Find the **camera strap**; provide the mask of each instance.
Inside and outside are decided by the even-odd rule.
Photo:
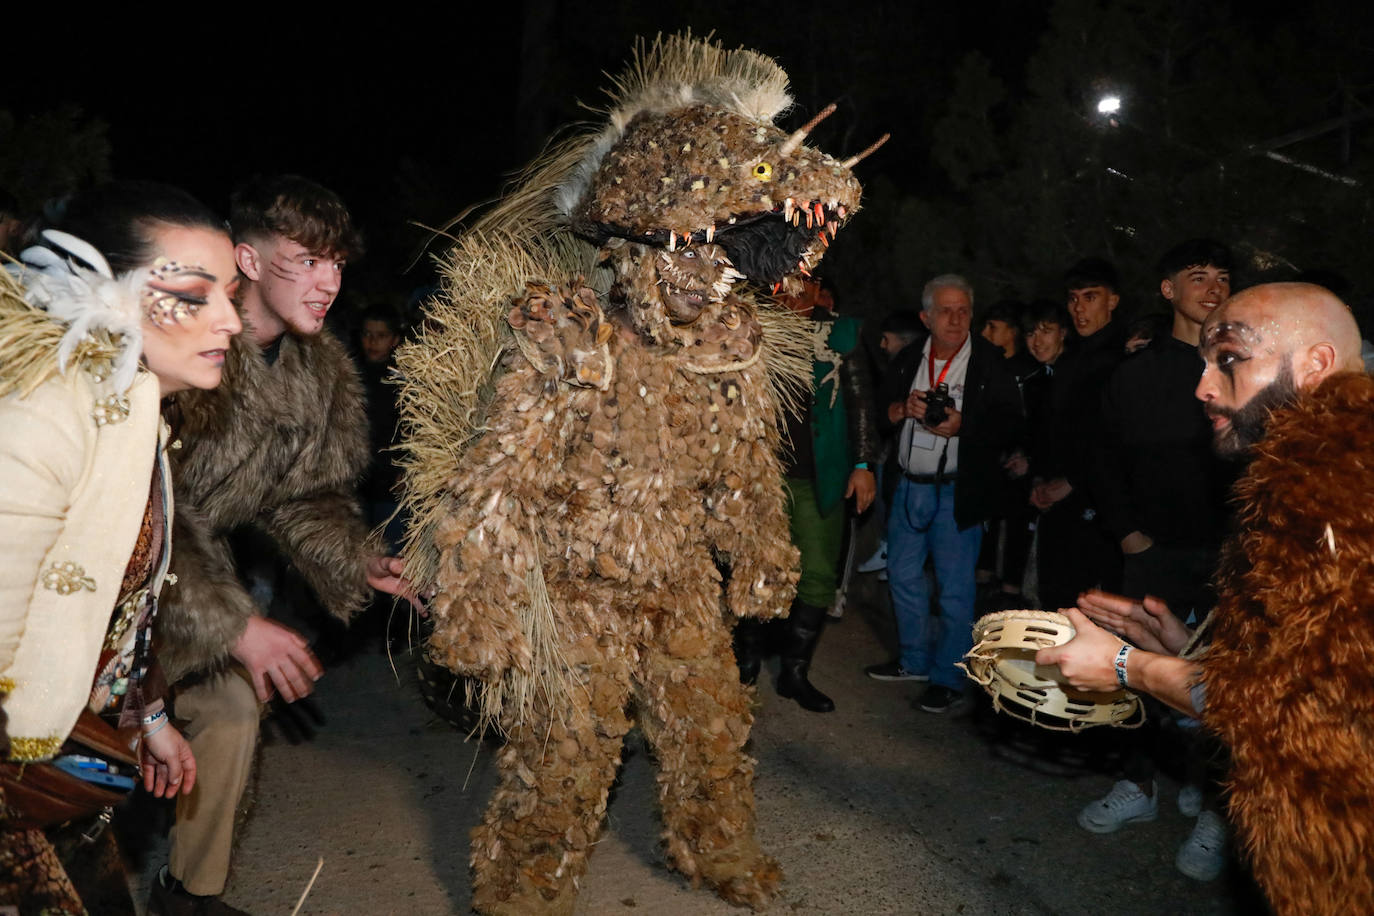
[[[932,341],[928,364],[929,391],[933,391],[937,388],[939,384],[943,383],[952,363],[959,353],[957,352],[946,361],[937,379],[935,372],[935,362],[934,345]]]

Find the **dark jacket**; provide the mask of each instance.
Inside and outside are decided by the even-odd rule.
[[[966,377],[961,426],[959,432],[959,459],[955,487],[955,521],[962,529],[1004,514],[1010,494],[1008,478],[1002,464],[1007,453],[1023,440],[1024,427],[1020,398],[1014,378],[1007,369],[1001,349],[974,334]],[[912,343],[897,355],[887,376],[885,404],[906,400],[918,370],[923,367],[923,339]],[[879,412],[879,423],[884,432],[897,432],[901,425],[890,423],[885,409]]]
[[[1048,480],[1065,477],[1088,506],[1096,503],[1095,495],[1091,492],[1097,476],[1095,447],[1100,435],[1102,392],[1124,356],[1124,327],[1118,321],[1112,321],[1093,335],[1079,339],[1056,361],[1050,383],[1047,413],[1036,434],[1031,464],[1032,475]]]
[[[1004,357],[1004,365],[1012,377],[1020,395],[1020,403],[1023,416],[1030,418],[1030,409],[1026,392],[1027,386],[1033,384],[1032,380],[1044,375],[1044,366],[1034,359],[1026,350],[1022,349],[1010,357]]]
[[[1218,546],[1226,530],[1226,496],[1232,475],[1229,465],[1214,455],[1211,427],[1194,392],[1204,367],[1196,347],[1168,335],[1155,338],[1149,347],[1126,359],[1115,372],[1102,395],[1099,472],[1094,488],[1103,525],[1117,540],[1138,529],[1162,545],[1186,547]]]

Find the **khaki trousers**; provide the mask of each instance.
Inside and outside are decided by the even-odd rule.
[[[177,796],[176,821],[170,833],[169,873],[194,895],[220,895],[224,890],[229,870],[237,808],[247,785],[259,731],[261,708],[252,687],[241,670],[229,669],[177,690],[175,697],[175,716],[186,723],[183,730],[197,761],[197,782],[191,794]]]

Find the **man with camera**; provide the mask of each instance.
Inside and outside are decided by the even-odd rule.
[[[1002,512],[1009,491],[1001,457],[1019,440],[1023,425],[1015,381],[1005,369],[1000,349],[970,333],[974,291],[963,277],[947,273],[930,280],[923,290],[921,320],[930,333],[923,344],[906,347],[894,362],[884,393],[889,408],[879,422],[898,435],[898,459],[903,475],[893,499],[888,522],[888,574],[900,645],[900,657],[865,669],[877,680],[930,682],[919,708],[932,713],[944,713],[959,697],[966,678],[956,665],[970,646],[976,592],[975,575],[984,521]],[[940,625],[931,622],[930,588],[924,572],[926,557],[932,557],[940,590]]]

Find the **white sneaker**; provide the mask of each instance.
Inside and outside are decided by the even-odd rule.
[[[1176,868],[1185,875],[1199,881],[1209,881],[1218,877],[1225,867],[1228,831],[1226,823],[1215,811],[1202,811],[1191,834],[1185,843],[1180,847],[1176,856]]]
[[[857,567],[856,570],[859,573],[868,573],[881,571],[886,569],[887,563],[887,544],[884,539],[879,545],[875,553]]]
[[[1177,799],[1177,806],[1180,813],[1187,817],[1197,817],[1202,808],[1203,795],[1201,787],[1191,784],[1187,784],[1180,787]]]
[[[1090,803],[1079,813],[1078,824],[1086,830],[1100,834],[1115,832],[1127,824],[1152,821],[1157,817],[1157,786],[1151,783],[1152,795],[1146,796],[1133,781],[1123,780],[1117,782],[1106,796]]]

